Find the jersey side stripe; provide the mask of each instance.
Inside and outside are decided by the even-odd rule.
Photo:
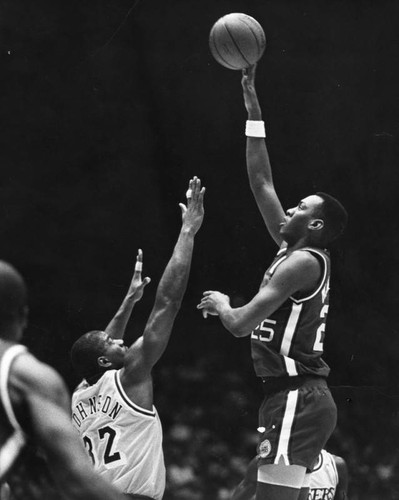
[[[115,383],[118,391],[124,402],[134,410],[139,413],[146,416],[155,417],[155,412],[143,408],[135,404],[129,399],[124,390],[120,382],[119,377],[119,371],[115,371]]]
[[[285,465],[290,465],[288,455],[288,450],[292,427],[295,415],[298,397],[298,389],[293,391],[289,391],[286,404],[278,446],[278,447],[274,464],[278,464],[281,458],[283,458]]]
[[[303,304],[292,304],[292,309],[284,332],[280,350],[280,354],[284,356],[289,356],[289,354],[292,342],[296,327],[298,323]]]
[[[298,372],[296,368],[295,362],[293,359],[286,356],[283,357],[286,369],[287,372],[289,376],[294,376],[298,375]]]

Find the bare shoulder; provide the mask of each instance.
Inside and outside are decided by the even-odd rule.
[[[339,456],[333,455],[334,460],[339,474],[339,476],[341,472],[345,474],[347,474],[348,470],[346,462],[343,458]]]
[[[297,292],[307,292],[314,289],[320,279],[321,273],[321,267],[318,259],[309,252],[307,252],[300,250],[295,250],[287,256],[287,257],[277,268],[271,280],[271,283],[279,284],[284,287],[287,287],[290,295]]]
[[[24,353],[17,357],[13,364],[10,379],[10,383],[14,388],[28,396],[32,394],[41,394],[46,397],[59,398],[63,397],[67,389],[65,384],[62,378],[55,369],[46,364],[39,361],[36,357],[29,353]]]
[[[320,263],[318,258],[312,253],[305,248],[303,249],[298,249],[294,251],[290,254],[289,258],[295,260],[299,265],[310,267],[308,268],[314,267],[318,269],[320,269]]]
[[[124,365],[123,372],[127,371],[129,373],[133,374],[137,371],[140,371],[140,367],[142,363],[143,353],[143,336],[141,336],[130,346],[126,353],[124,361]]]
[[[286,260],[282,263],[281,268],[298,275],[302,278],[305,278],[309,282],[320,279],[321,268],[319,260],[313,255],[309,252],[299,249],[294,251],[288,255]]]
[[[125,357],[124,366],[120,371],[120,380],[123,388],[129,398],[138,405],[152,411],[153,399],[153,387],[151,371],[151,367],[146,362],[144,338],[140,336],[129,349]]]
[[[139,385],[149,380],[152,380],[151,373],[151,367],[146,362],[144,337],[140,336],[128,350],[125,356],[124,365],[120,372],[120,376],[122,384],[125,387]]]
[[[338,498],[345,499],[348,489],[349,479],[348,468],[346,462],[341,456],[332,455],[336,465],[338,476],[337,494],[341,495]]]

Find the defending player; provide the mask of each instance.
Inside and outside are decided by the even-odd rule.
[[[70,422],[70,398],[64,383],[59,375],[51,367],[38,361],[25,347],[18,343],[27,324],[27,294],[24,280],[14,268],[4,261],[0,261],[0,485],[3,499],[10,497],[10,488],[13,500],[122,500],[122,495],[109,485],[94,472],[83,448]]]
[[[308,486],[305,482],[306,471],[312,469],[320,452],[334,429],[336,422],[336,408],[326,382],[330,369],[322,359],[324,334],[329,304],[330,259],[326,247],[343,232],[347,218],[346,211],[336,199],[324,193],[316,193],[301,200],[297,206],[284,212],[275,190],[265,141],[264,126],[255,88],[255,66],[243,71],[242,85],[248,116],[247,129],[247,167],[250,185],[269,232],[279,246],[277,256],[265,274],[258,293],[250,302],[239,308],[230,307],[229,297],[219,292],[206,291],[198,307],[205,314],[218,315],[224,326],[236,337],[251,336],[252,355],[256,374],[262,379],[265,397],[259,413],[259,426],[265,429],[259,444],[257,500],[294,500],[307,498]]]
[[[348,500],[347,494],[348,488],[348,470],[345,460],[341,457],[333,455],[325,450],[322,450],[313,471],[308,474],[309,488],[309,492],[307,500]],[[230,500],[254,500],[256,491],[257,481],[257,456],[249,464],[244,478],[234,490]]]
[[[72,363],[86,381],[74,392],[72,405],[73,421],[84,443],[97,471],[112,482],[118,489],[136,498],[161,500],[165,485],[165,470],[162,446],[162,433],[161,424],[153,402],[152,368],[163,353],[169,340],[173,324],[181,305],[188,281],[195,236],[203,221],[203,199],[205,188],[201,188],[201,181],[195,177],[190,182],[187,206],[180,204],[182,211],[182,227],[172,256],[159,283],[153,308],[142,336],[128,349],[120,338],[124,332],[124,325],[119,331],[114,320],[107,332],[95,331],[86,334],[76,341],[72,349]],[[141,284],[141,255],[139,261],[134,280]],[[132,302],[136,302],[140,297],[132,297]]]

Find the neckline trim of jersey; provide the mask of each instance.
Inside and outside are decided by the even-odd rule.
[[[126,404],[132,408],[133,410],[146,416],[155,417],[156,415],[155,409],[154,406],[152,411],[141,407],[133,402],[127,395],[124,389],[120,380],[119,370],[116,370],[115,373],[114,378],[116,386],[120,395]]]

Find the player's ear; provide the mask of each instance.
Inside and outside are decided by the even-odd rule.
[[[109,361],[107,357],[103,356],[101,356],[97,358],[98,365],[102,368],[107,368],[111,366],[112,365],[111,361]]]
[[[309,223],[308,228],[313,231],[316,230],[321,230],[324,226],[324,221],[321,219],[314,219]]]

